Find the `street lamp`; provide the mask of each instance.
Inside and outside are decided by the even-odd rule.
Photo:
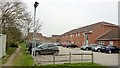
[[[35,21],[36,13],[36,9],[39,4],[40,3],[36,2],[34,4],[34,23],[33,32],[34,30],[33,35],[33,53],[32,51],[33,54],[31,55],[35,56],[35,52],[36,42],[36,34]],[[34,58],[33,57],[33,59],[34,59]]]

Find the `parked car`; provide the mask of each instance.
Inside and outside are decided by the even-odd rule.
[[[111,54],[112,53],[119,53],[120,49],[117,47],[116,46],[108,45],[109,46],[103,47],[99,50],[103,53],[104,52]]]
[[[82,50],[90,50],[90,46],[88,45],[83,45],[79,48]]]
[[[99,52],[100,52],[101,47],[104,47],[106,45],[98,45],[94,47],[93,46],[92,51]]]
[[[69,48],[73,47],[71,48],[77,48],[79,47],[75,44],[69,44],[65,47]]]
[[[89,44],[90,48],[91,51],[96,45],[97,47],[97,44],[96,44]]]
[[[59,49],[55,44],[49,43],[45,43],[43,44],[39,45],[41,46],[36,47],[35,52],[36,56],[38,54],[51,54],[58,55],[59,51]]]
[[[65,46],[68,44],[64,43],[62,45],[63,47],[67,47]]]
[[[63,46],[62,43],[53,43],[58,46]]]
[[[36,47],[42,44],[42,42],[36,41],[36,46],[33,45],[35,44],[34,41],[30,41],[32,42],[28,42],[28,45],[27,43],[26,47],[28,50],[29,54],[32,54],[32,48],[35,47]]]

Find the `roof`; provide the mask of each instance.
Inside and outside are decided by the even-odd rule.
[[[60,35],[53,35],[50,37],[60,37]]]
[[[75,29],[69,31],[61,35],[66,35],[76,33],[86,31],[84,32],[88,32],[95,28],[96,26],[100,25],[109,26],[107,25],[112,26],[117,26],[117,25],[106,22],[102,21],[103,22],[100,22],[86,26]]]
[[[42,36],[42,33],[36,33],[37,36]],[[31,33],[28,33],[28,37],[29,35],[32,36],[33,34],[33,32],[29,32]]]
[[[102,40],[120,40],[120,28],[116,29],[113,29],[109,31],[96,39],[99,41]]]

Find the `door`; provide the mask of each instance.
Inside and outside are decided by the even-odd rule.
[[[54,53],[54,49],[55,45],[51,44],[49,44],[48,47],[48,53]]]
[[[48,44],[45,44],[41,46],[41,48],[40,53],[43,54],[47,54],[48,52]]]

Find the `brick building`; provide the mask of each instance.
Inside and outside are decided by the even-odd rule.
[[[102,35],[103,36],[98,37],[97,41],[100,42],[104,42],[104,44],[109,45],[114,45],[120,48],[120,28],[116,29],[113,29],[109,31]]]
[[[45,42],[53,42],[53,39],[50,37],[43,36],[42,33],[36,33],[36,40],[37,40],[44,43]],[[31,32],[32,33],[28,33],[27,38],[28,41],[32,41],[33,39],[33,33]]]
[[[54,42],[58,43],[62,42],[60,40],[61,36],[59,35],[52,35],[51,38],[52,38]]]
[[[106,33],[113,29],[117,29],[120,27],[117,25],[106,22],[100,22],[86,26],[71,30],[61,35],[61,42],[64,43],[69,43],[67,42],[72,43],[74,43],[78,45],[79,46],[86,44],[94,44],[97,43],[95,44],[101,43],[101,44],[105,42],[103,41],[97,40],[97,39]]]

